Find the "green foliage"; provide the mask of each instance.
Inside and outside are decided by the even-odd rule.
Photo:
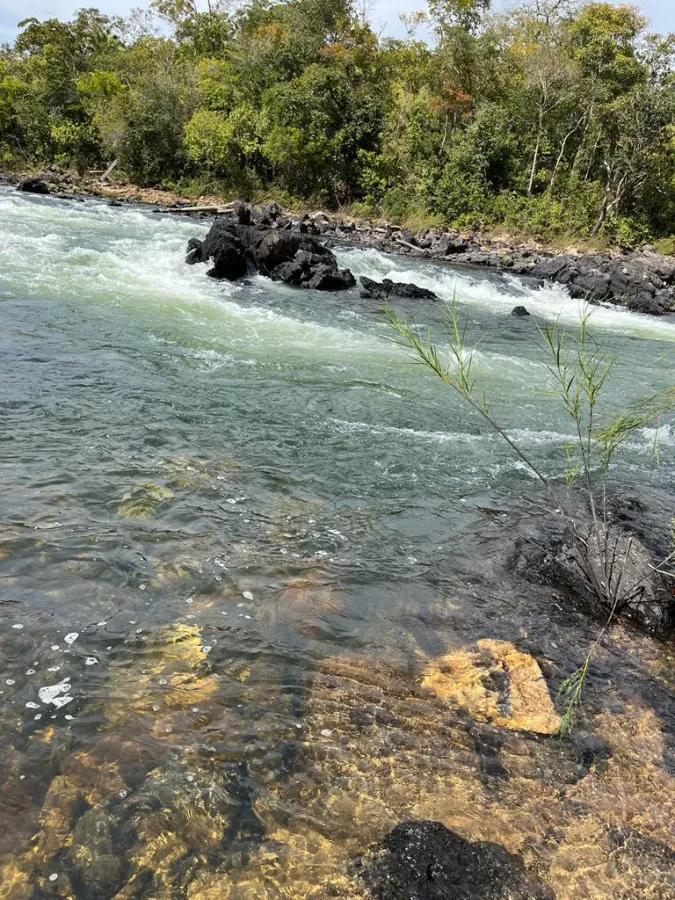
[[[428,220],[463,225],[497,226],[550,241],[570,236],[628,248],[675,234],[675,36],[644,35],[645,22],[633,7],[608,3],[530,2],[487,16],[490,0],[429,0],[428,12],[406,16],[406,39],[379,39],[352,0],[154,0],[149,11],[114,20],[95,9],[80,10],[72,21],[27,19],[13,45],[0,50],[0,157],[4,164],[32,165],[54,161],[84,169],[100,167],[117,157],[118,171],[142,185],[200,179],[227,192],[272,193],[334,205],[355,204],[400,222]],[[436,32],[433,47],[416,38],[416,28],[426,23]]]
[[[547,392],[558,400],[574,425],[575,439],[564,447],[564,461],[559,474],[546,475],[501,424],[485,393],[479,390],[474,364],[476,348],[468,345],[466,339],[466,323],[460,320],[457,304],[453,299],[446,320],[448,354],[442,354],[429,332],[423,333],[390,310],[386,316],[400,344],[411,353],[413,360],[426,366],[465,403],[470,407],[534,476],[547,492],[553,509],[562,514],[572,541],[574,559],[583,583],[607,612],[607,620],[581,666],[562,684],[559,696],[566,709],[560,733],[566,733],[572,728],[580,709],[583,691],[592,662],[606,631],[621,610],[641,587],[641,583],[625,586],[624,575],[633,551],[633,539],[613,530],[607,519],[604,499],[598,508],[598,495],[606,496],[606,477],[618,449],[637,430],[659,422],[675,411],[675,385],[657,396],[644,398],[618,416],[608,415],[603,402],[603,394],[612,374],[615,361],[595,339],[589,329],[592,308],[581,309],[579,331],[570,334],[561,328],[557,320],[546,322],[540,329],[543,354],[554,387]],[[590,528],[580,524],[574,507],[569,506],[567,492],[561,492],[558,482],[564,477],[566,489],[579,481],[586,495],[592,518]],[[671,579],[675,550],[653,570]],[[670,527],[675,546],[675,519]]]

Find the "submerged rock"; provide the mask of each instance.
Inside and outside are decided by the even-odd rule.
[[[514,307],[511,313],[511,316],[516,317],[530,317],[531,315],[527,308],[521,305]]]
[[[27,178],[18,183],[17,191],[45,195],[50,194],[50,189],[44,181],[36,178]]]
[[[409,821],[394,828],[370,857],[357,863],[362,879],[374,900],[497,900],[530,900],[552,898],[553,894],[544,884],[529,876],[521,859],[497,844],[482,841],[470,842],[437,821]]]
[[[73,834],[73,847],[70,854],[73,865],[80,879],[94,896],[109,896],[112,890],[119,883],[121,868],[120,862],[114,854],[109,817],[103,809],[94,808],[87,811],[78,821]]]
[[[362,286],[361,297],[367,299],[387,300],[393,297],[409,299],[439,300],[438,296],[434,292],[413,284],[399,283],[386,279],[379,283],[362,275],[360,281]]]
[[[129,491],[125,493],[118,509],[118,515],[123,518],[140,519],[147,519],[151,518],[159,504],[173,498],[174,494],[170,489],[152,482],[143,482],[133,486]]]
[[[549,691],[538,664],[532,656],[521,652],[508,642],[486,639],[478,642],[478,651],[459,650],[442,657],[428,672],[422,682],[422,687],[439,698],[447,700],[466,710],[472,718],[515,731],[526,731],[547,735],[555,734],[560,729],[561,719],[554,707]]]

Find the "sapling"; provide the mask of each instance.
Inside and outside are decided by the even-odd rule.
[[[584,304],[580,310],[580,323],[577,335],[566,332],[556,318],[539,326],[542,351],[555,388],[549,392],[558,398],[574,426],[574,440],[566,445],[564,471],[566,490],[561,489],[560,480],[548,476],[498,421],[483,390],[478,393],[474,362],[476,347],[468,347],[466,337],[467,325],[460,320],[456,297],[447,307],[446,323],[449,345],[448,359],[441,355],[429,331],[423,333],[393,311],[386,310],[388,322],[398,336],[398,342],[413,352],[413,358],[429,368],[483,419],[530,471],[549,494],[555,509],[559,510],[571,535],[574,549],[573,560],[585,585],[608,612],[607,620],[580,668],[562,684],[559,696],[565,707],[562,730],[567,732],[573,725],[581,705],[583,691],[592,660],[605,633],[616,616],[641,590],[644,578],[626,585],[625,574],[633,552],[633,540],[609,525],[606,499],[606,477],[617,450],[635,431],[657,423],[675,409],[675,386],[657,395],[644,398],[619,415],[608,419],[602,415],[603,395],[611,377],[616,361],[588,330],[593,308]],[[579,482],[587,496],[591,519],[590,527],[581,524],[570,503],[569,489]],[[670,563],[675,559],[675,552],[651,571],[671,577]]]

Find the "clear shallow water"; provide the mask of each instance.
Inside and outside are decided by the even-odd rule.
[[[438,818],[470,840],[491,840],[522,856],[533,845],[537,868],[560,897],[668,896],[668,815],[672,823],[672,686],[667,651],[617,628],[604,650],[585,724],[612,744],[617,765],[579,778],[570,746],[467,721],[454,707],[416,700],[422,676],[444,656],[487,638],[509,641],[538,660],[552,692],[583,656],[595,629],[583,616],[557,606],[546,590],[515,581],[506,562],[516,533],[547,511],[526,471],[432,378],[393,344],[379,308],[353,294],[320,295],[295,291],[259,278],[244,286],[216,283],[183,262],[185,243],[208,226],[95,203],[68,203],[2,192],[0,198],[0,701],[3,784],[0,897],[252,897],[294,897],[361,894],[349,861],[406,817]],[[557,472],[570,428],[550,397],[532,322],[508,317],[516,303],[573,325],[579,309],[563,290],[383,256],[373,251],[340,250],[340,259],[357,274],[416,281],[450,300],[455,292],[479,346],[476,368],[501,420],[547,472]],[[609,403],[618,404],[672,384],[675,323],[601,309],[593,317],[595,331],[620,357]],[[653,432],[638,433],[618,461],[617,479],[654,490],[672,490],[675,430],[664,428],[660,466],[652,464]],[[401,305],[412,321],[438,327],[442,311],[437,303]],[[597,875],[571,878],[569,859]],[[484,763],[499,745],[499,777]]]

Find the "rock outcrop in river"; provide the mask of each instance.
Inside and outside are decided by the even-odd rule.
[[[658,254],[650,247],[624,254],[614,252],[560,253],[514,245],[477,237],[466,238],[455,232],[445,232],[438,229],[425,229],[417,234],[394,225],[376,226],[348,222],[320,213],[290,217],[283,214],[277,204],[269,204],[259,209],[237,202],[232,218],[215,220],[219,230],[237,224],[258,229],[275,228],[310,237],[320,236],[341,242],[371,247],[383,252],[390,252],[425,259],[442,260],[454,264],[490,268],[565,286],[572,296],[597,304],[605,303],[623,305],[631,311],[661,316],[675,311],[675,260]],[[308,286],[311,279],[306,262],[300,267],[293,267],[293,282]],[[349,279],[327,277],[325,289],[337,289],[334,285],[350,287]],[[318,243],[314,240],[308,250],[315,255],[327,255],[316,250]],[[316,261],[309,266],[319,266]]]
[[[213,278],[235,281],[249,274],[259,273],[287,284],[322,291],[336,291],[354,287],[356,283],[351,271],[340,268],[334,254],[317,239],[298,230],[272,229],[267,223],[270,219],[269,212],[257,216],[258,224],[251,224],[251,208],[243,207],[236,218],[217,219],[203,242],[192,240],[188,246],[187,262],[191,264],[212,261],[212,266],[207,275]]]
[[[362,275],[360,279],[362,288],[360,296],[364,299],[388,300],[392,298],[438,300],[437,295],[431,291],[413,284],[397,283],[385,278],[380,284]]]

